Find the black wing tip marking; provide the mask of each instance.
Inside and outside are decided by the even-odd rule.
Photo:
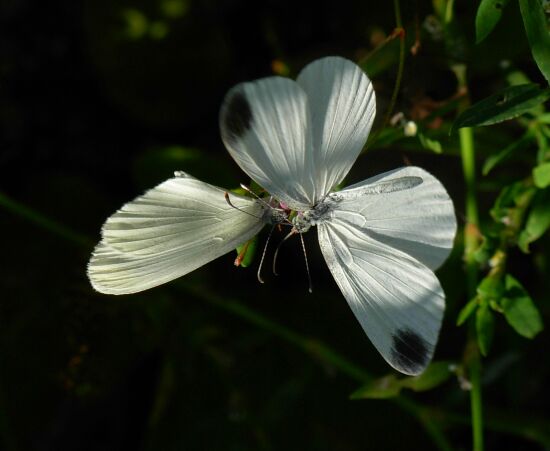
[[[418,374],[426,367],[429,362],[431,357],[430,346],[420,335],[410,329],[399,329],[392,337],[393,343],[391,352],[392,358],[398,368],[409,374]]]
[[[222,120],[230,138],[233,139],[240,139],[251,128],[253,119],[251,107],[243,91],[237,91],[230,95],[226,102]]]

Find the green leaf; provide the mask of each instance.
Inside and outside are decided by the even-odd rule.
[[[477,292],[479,297],[483,300],[495,299],[499,299],[502,295],[504,291],[504,288],[501,277],[488,275],[480,282],[477,288]]]
[[[461,326],[472,314],[477,308],[479,304],[478,305],[478,301],[477,297],[468,302],[461,310],[457,318],[457,323],[456,321],[457,326]]]
[[[496,222],[510,225],[510,221],[514,219],[513,214],[516,207],[525,205],[538,189],[525,181],[519,181],[511,184],[502,189],[493,207],[490,211],[491,215]]]
[[[525,227],[520,234],[518,240],[518,245],[523,252],[528,253],[529,251],[529,244],[541,237],[550,227],[550,188],[538,192],[533,201],[531,209],[526,220]]]
[[[548,30],[547,22],[544,10],[540,0],[519,0],[520,8],[527,36],[533,57],[544,77],[550,84],[550,34]]]
[[[499,21],[502,15],[503,8],[505,7],[509,0],[482,0],[478,8],[475,21],[476,29],[476,43],[479,43],[487,37]]]
[[[545,188],[550,186],[550,162],[546,162],[539,165],[533,169],[533,177],[535,185],[539,188]]]
[[[541,316],[531,298],[522,285],[512,275],[506,274],[506,296],[502,301],[502,305],[507,322],[514,328],[517,333],[526,338],[533,338],[543,330],[543,324]]]
[[[366,384],[350,395],[350,399],[385,399],[395,397],[400,393],[402,386],[398,378],[395,375],[391,374],[390,375],[377,379]]]
[[[525,84],[532,83],[532,80],[528,78],[526,74],[522,71],[517,69],[512,70],[506,74],[506,79],[509,85],[513,86],[514,85],[520,85]]]
[[[535,84],[530,83],[521,85],[511,86],[498,93],[480,101],[464,111],[459,115],[452,126],[452,130],[464,127],[481,126],[490,125],[514,118],[526,112],[550,98],[550,88],[541,89]]]
[[[489,157],[485,162],[482,171],[483,175],[485,176],[496,166],[512,157],[514,153],[515,153],[528,147],[532,140],[532,136],[525,135],[520,139],[511,144],[496,154]]]
[[[451,370],[453,363],[448,361],[440,361],[438,362],[432,362],[423,373],[417,376],[401,379],[401,386],[408,388],[416,392],[428,391],[440,385],[451,377],[453,373]]]
[[[438,154],[442,153],[442,147],[440,142],[427,137],[427,136],[419,132],[417,135],[422,146],[424,148]]]
[[[484,303],[476,310],[476,327],[477,339],[480,351],[483,356],[487,356],[492,342],[494,330],[494,317],[488,303]]]

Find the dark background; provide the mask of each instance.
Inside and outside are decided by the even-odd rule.
[[[182,169],[209,183],[231,188],[248,181],[225,151],[218,132],[218,110],[225,92],[236,83],[274,74],[287,66],[291,76],[317,57],[336,54],[359,61],[396,27],[392,2],[354,1],[322,2],[214,0],[89,0],[61,1],[2,0],[0,7],[0,191],[18,205],[0,211],[1,250],[0,335],[0,450],[334,450],[431,449],[435,447],[415,417],[390,401],[352,401],[347,398],[360,385],[324,360],[284,340],[276,332],[222,306],[235,301],[300,335],[323,342],[376,377],[392,372],[365,336],[327,270],[313,232],[305,237],[315,292],[310,296],[299,242],[288,242],[280,253],[280,277],[271,276],[266,265],[264,286],[256,281],[257,260],[247,269],[234,268],[230,254],[175,282],[136,295],[112,297],[93,292],[84,270],[104,220],[125,202]],[[416,57],[407,52],[404,78],[396,108],[410,118],[422,118],[423,111],[450,99],[458,91],[451,64],[466,62],[472,98],[481,99],[503,86],[503,59],[542,83],[530,56],[516,5],[512,3],[491,39],[474,47],[475,5],[457,0],[454,43],[447,45],[424,25],[434,13],[431,2],[401,2],[409,49],[418,31],[422,46]],[[505,411],[540,424],[547,409],[549,366],[545,351],[549,340],[546,331],[531,342],[516,335],[500,319],[493,348],[485,364],[485,404],[490,414]],[[424,150],[415,138],[402,138],[388,145],[375,145],[358,160],[347,180],[351,183],[407,163],[423,166],[443,181],[454,201],[461,229],[463,225],[463,187],[457,138],[447,134],[454,112],[425,126],[443,142],[443,155]],[[447,294],[447,311],[435,359],[461,362],[467,331],[454,325],[458,310],[466,302],[460,233],[454,254],[438,273]],[[455,379],[436,389],[413,397],[422,405],[440,408],[456,416],[455,420],[439,419],[456,449],[470,449],[468,396]],[[548,323],[548,237],[535,244],[531,256],[512,254],[511,270],[529,290]],[[397,67],[397,44],[394,40],[364,65],[376,89],[380,124],[393,89]],[[504,426],[487,431],[487,449],[540,449],[536,443]],[[476,138],[480,159],[519,134],[512,124],[480,131]],[[517,165],[503,170],[492,181],[480,180],[480,206],[484,219],[499,186],[528,170]],[[47,223],[33,211],[56,222]]]

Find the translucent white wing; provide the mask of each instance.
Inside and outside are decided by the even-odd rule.
[[[437,269],[445,260],[452,249],[457,226],[453,203],[442,184],[432,175],[419,167],[403,167],[368,179],[334,194],[342,200],[338,203],[338,217],[361,228],[369,237],[405,252],[432,269]]]
[[[428,268],[410,256],[385,244],[372,239],[356,226],[335,217],[319,226],[319,240],[321,249],[330,270],[355,315],[369,338],[387,362],[398,371],[410,375],[416,375],[422,372],[431,360],[436,344],[444,310],[444,293],[434,273]]]
[[[222,139],[231,155],[244,171],[272,195],[285,202],[294,209],[304,209],[315,202],[314,182],[313,153],[311,140],[309,111],[306,94],[295,81],[280,77],[270,77],[256,81],[239,84],[230,90],[226,96],[220,112],[220,126]]]
[[[316,193],[322,197],[344,179],[366,142],[376,113],[376,101],[371,82],[364,72],[354,63],[341,57],[327,57],[315,61],[304,68],[298,77],[297,82],[307,94],[311,113],[312,133],[316,172],[315,177]]]
[[[227,94],[220,115],[220,125],[222,138],[231,155],[245,172],[275,197],[285,202],[293,209],[302,210],[314,205],[345,177],[365,143],[374,119],[376,107],[374,92],[369,79],[359,67],[350,61],[339,57],[328,57],[316,61],[305,67],[296,82],[280,77],[271,77],[252,82],[239,84]]]
[[[224,198],[225,191],[190,177],[186,176],[168,180],[124,206],[107,220],[102,229],[102,239],[95,249],[88,266],[88,275],[93,286],[98,291],[109,294],[124,294],[138,292],[164,283],[186,274],[233,249],[257,234],[264,224],[262,219],[263,211],[260,205],[254,200],[233,194],[229,195],[232,204],[249,214],[229,206]]]

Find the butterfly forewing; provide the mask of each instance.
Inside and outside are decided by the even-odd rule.
[[[186,274],[235,248],[255,235],[264,225],[262,207],[254,200],[231,194],[232,207],[225,201],[225,191],[187,176],[170,179],[124,206],[107,220],[103,228],[101,241],[95,249],[88,267],[88,274],[93,286],[100,292],[112,294],[123,294],[141,291],[164,283]]]
[[[272,195],[295,209],[303,209],[314,202],[313,162],[308,101],[305,93],[295,81],[280,77],[269,77],[257,81],[239,84],[227,93],[220,114],[220,126],[222,139],[233,158],[246,173]]]
[[[366,74],[355,63],[340,57],[327,57],[315,61],[305,67],[297,78],[297,82],[306,92],[310,107],[313,144],[311,151],[315,159],[315,188],[318,200],[324,196],[346,176],[365,144],[376,113],[376,101],[372,84]]]

